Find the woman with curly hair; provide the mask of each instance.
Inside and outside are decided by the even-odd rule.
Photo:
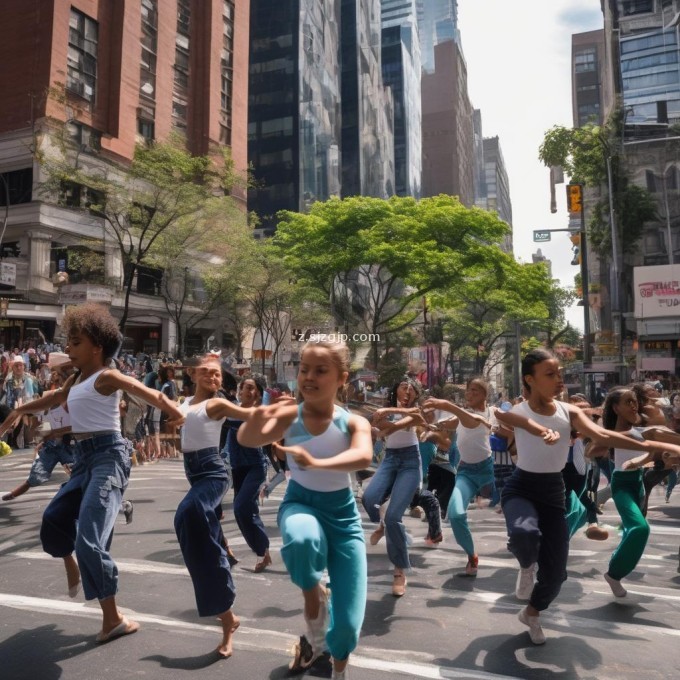
[[[122,338],[116,321],[104,306],[91,303],[68,309],[63,319],[63,328],[68,339],[66,351],[77,372],[60,389],[49,392],[39,399],[17,407],[0,427],[0,435],[16,424],[21,417],[66,404],[71,418],[72,433],[76,441],[76,461],[69,481],[61,487],[44,512],[40,536],[45,553],[63,559],[66,571],[69,597],[76,597],[82,584],[86,600],[98,599],[102,612],[102,625],[95,642],[103,643],[134,632],[139,628],[139,623],[127,619],[117,607],[115,598],[118,588],[118,570],[109,552],[114,526],[129,479],[131,445],[121,434],[119,405],[121,389],[164,411],[174,423],[181,424],[184,416],[175,405],[158,392],[145,387],[137,380],[109,367],[121,344]]]

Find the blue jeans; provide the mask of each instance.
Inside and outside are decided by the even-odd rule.
[[[389,496],[390,502],[384,520],[388,557],[394,566],[401,569],[410,569],[410,564],[406,538],[406,531],[402,520],[403,516],[422,480],[420,455],[417,445],[398,449],[387,449],[383,459],[363,494],[362,503],[370,519],[374,522],[380,522],[379,508]]]
[[[28,479],[28,483],[30,487],[38,486],[47,482],[50,478],[54,467],[59,463],[63,465],[73,465],[75,461],[75,455],[76,449],[75,445],[70,445],[64,444],[60,438],[59,440],[46,440],[39,450],[38,455],[34,461],[31,468]]]
[[[109,552],[114,526],[129,479],[131,443],[119,434],[96,436],[77,443],[78,454],[69,481],[64,484],[44,512],[40,535],[44,551],[55,557],[66,557],[75,551],[80,571],[85,598],[102,600],[115,595],[118,589],[118,570]]]
[[[330,622],[326,637],[327,645],[333,658],[344,661],[356,647],[365,614],[367,587],[367,558],[361,520],[351,488],[328,492],[311,491],[292,480],[288,485],[285,496],[278,513],[278,524],[281,530],[282,542],[281,556],[294,584],[303,590],[309,590],[319,583],[326,568],[330,579]]]
[[[232,467],[234,495],[234,514],[238,527],[251,550],[258,556],[263,556],[269,547],[269,540],[259,513],[258,496],[261,486],[266,482],[267,464],[263,461],[261,464]]]
[[[177,509],[174,520],[174,525],[184,560],[193,582],[199,616],[214,616],[224,613],[232,607],[235,597],[235,590],[225,548],[223,544],[223,535],[220,523],[222,499],[227,490],[229,482],[227,470],[218,447],[183,453],[185,472],[191,487]]]
[[[492,483],[494,479],[494,462],[491,456],[483,461],[473,464],[460,461],[458,468],[454,489],[448,507],[448,517],[451,523],[455,539],[469,557],[475,554],[474,544],[468,524],[467,517],[467,510],[470,500],[475,497],[482,488]]]

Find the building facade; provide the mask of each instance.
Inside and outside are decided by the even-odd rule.
[[[431,73],[435,68],[435,56],[434,49],[436,45],[453,39],[460,44],[460,32],[458,28],[458,0],[416,0],[419,35],[420,39],[422,68],[424,72]]]
[[[448,41],[435,46],[436,68],[432,73],[423,73],[422,81],[423,139],[423,196],[434,196],[441,193],[458,196],[463,204],[469,207],[475,204],[475,159],[473,109],[468,95],[466,66],[459,43]]]
[[[173,130],[185,136],[187,148],[195,154],[208,154],[214,145],[230,147],[235,169],[245,174],[247,163],[246,136],[247,118],[248,0],[145,0],[123,3],[112,0],[46,0],[37,4],[16,1],[3,3],[13,7],[3,15],[3,66],[0,76],[0,160],[6,228],[2,242],[2,295],[10,299],[6,320],[0,319],[0,342],[6,346],[52,339],[63,312],[63,305],[74,301],[95,300],[110,303],[113,314],[119,313],[123,302],[120,286],[111,282],[122,281],[121,259],[112,243],[106,243],[102,218],[72,209],[89,200],[86,190],[71,193],[57,204],[39,192],[45,176],[39,162],[38,146],[47,141],[55,127],[61,124],[79,150],[79,158],[93,168],[120,167],[132,158],[136,144],[166,139]],[[158,296],[157,271],[142,271],[137,278],[126,329],[136,349],[148,351],[173,350],[174,331],[162,300]],[[105,257],[102,281],[85,281],[76,289],[63,284],[63,263],[80,248],[85,238]],[[245,206],[245,194],[236,189],[233,196]]]
[[[342,138],[341,146],[342,168],[342,197],[358,195],[386,198],[394,194],[394,107],[391,89],[383,86],[381,63],[381,0],[342,0],[341,91]]]
[[[590,122],[601,124],[604,119],[605,108],[603,99],[604,95],[605,63],[605,52],[604,29],[572,35],[572,102],[574,126],[580,127]]]
[[[260,234],[272,235],[275,228],[276,213],[280,210],[304,211],[313,203],[341,193],[341,160],[340,51],[339,32],[341,13],[341,0],[320,3],[310,0],[294,0],[285,4],[274,0],[251,0],[251,26],[248,149],[249,161],[253,167],[256,186],[249,191],[248,206],[261,220]]]
[[[382,69],[384,86],[391,88],[394,105],[394,138],[395,194],[420,198],[422,189],[422,125],[421,102],[421,63],[415,0],[382,0]]]

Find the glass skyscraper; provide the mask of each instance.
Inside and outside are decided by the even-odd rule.
[[[283,3],[278,0],[251,0],[251,28],[248,143],[249,161],[253,166],[256,187],[249,191],[248,207],[258,215],[266,235],[273,232],[277,211],[284,209],[304,211],[314,202],[340,194],[340,142],[341,138],[339,38],[340,0],[293,0]]]
[[[422,163],[421,63],[415,0],[382,0],[382,68],[384,85],[391,87],[394,103],[394,139],[395,191],[396,195],[421,197]]]
[[[342,0],[341,34],[342,46],[341,58],[342,66],[342,196],[364,195],[385,198],[394,194],[394,162],[393,103],[391,90],[383,86],[381,67],[381,0]]]
[[[458,0],[416,0],[418,25],[421,50],[422,69],[429,73],[434,71],[435,65],[434,48],[437,44],[450,40],[454,40],[460,43],[460,34],[458,28]]]

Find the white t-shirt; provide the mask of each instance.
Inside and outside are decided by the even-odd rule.
[[[491,456],[490,435],[490,429],[481,423],[474,428],[468,428],[459,423],[457,430],[458,433],[457,444],[460,454],[460,458],[461,462],[472,464],[480,463]],[[489,407],[484,411],[472,411],[472,413],[481,416],[491,424],[491,413]]]

